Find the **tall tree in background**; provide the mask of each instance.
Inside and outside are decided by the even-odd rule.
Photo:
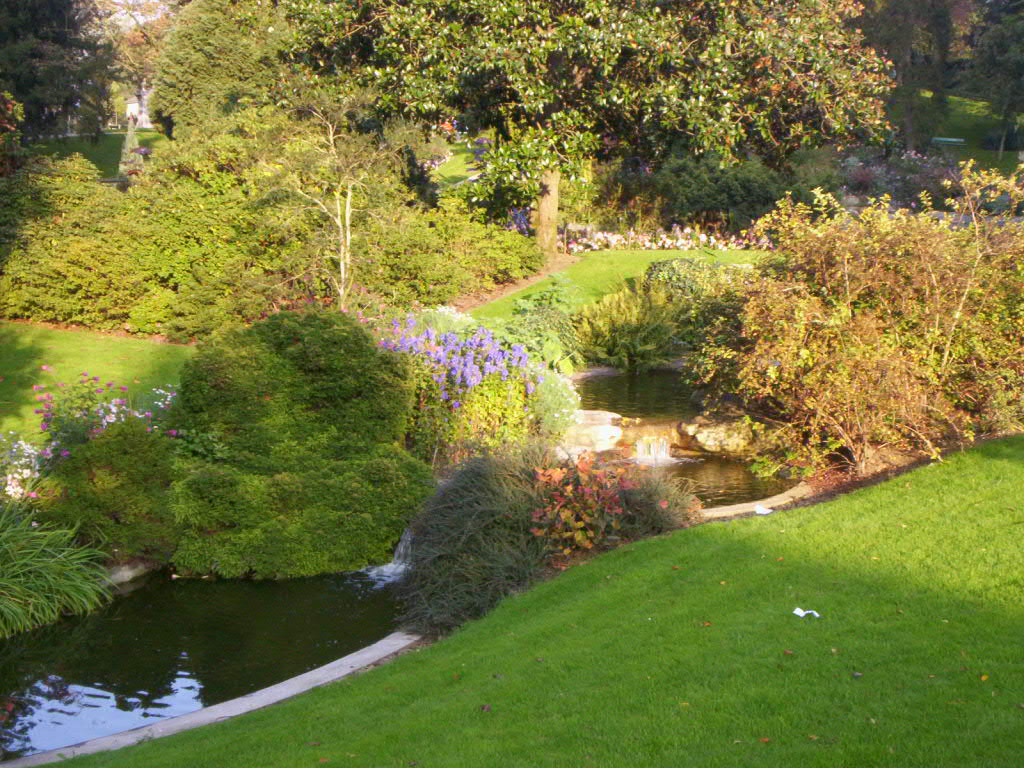
[[[173,21],[173,12],[176,6],[166,0],[95,0],[100,11],[104,37],[113,46],[118,79],[128,87],[130,92],[141,98],[154,81],[157,61]]]
[[[923,132],[936,123],[945,107],[947,70],[954,37],[954,6],[959,0],[864,0],[864,13],[859,20],[868,43],[891,60],[896,85],[889,100],[891,118],[899,128],[908,149],[916,149],[925,138]],[[930,91],[932,96],[928,97],[921,91]]]
[[[152,106],[169,133],[180,128],[191,129],[214,123],[245,100],[266,96],[282,69],[276,55],[286,31],[284,19],[271,3],[258,0],[194,0],[179,12],[156,65],[155,88]]]
[[[1002,120],[1002,134],[999,147],[999,156],[1002,157],[1007,138],[1024,110],[1024,11],[1016,14],[1001,15],[981,36],[976,46],[968,80],[974,91],[991,103],[993,111]]]
[[[22,129],[30,137],[66,132],[70,129],[82,133],[97,133],[101,130],[107,104],[107,88],[110,76],[111,52],[100,40],[96,32],[97,9],[93,0],[0,0],[0,91],[8,91],[25,108]]]
[[[525,192],[535,194],[538,242],[549,258],[556,252],[559,175],[577,170],[582,161],[603,152],[629,148],[653,151],[673,140],[685,140],[695,153],[714,152],[729,160],[753,151],[779,165],[797,148],[880,126],[880,96],[886,85],[880,60],[845,24],[860,8],[850,0],[692,0],[683,3],[658,0],[429,0],[342,2],[325,0],[282,0],[302,29],[293,53],[314,72],[328,77],[355,73],[361,83],[377,89],[383,109],[432,123],[456,112],[473,127],[494,129],[500,144],[488,156],[486,176],[519,181]]]

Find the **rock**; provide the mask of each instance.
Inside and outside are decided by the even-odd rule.
[[[682,435],[689,436],[698,447],[705,452],[735,455],[745,455],[751,453],[755,445],[757,436],[750,424],[739,418],[722,417],[718,418],[702,415],[679,423],[678,429]]]

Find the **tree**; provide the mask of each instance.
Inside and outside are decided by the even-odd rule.
[[[101,13],[104,36],[113,47],[119,79],[127,83],[135,94],[141,96],[154,81],[156,64],[173,21],[173,10],[169,3],[162,0],[95,0]]]
[[[494,129],[498,142],[485,170],[490,177],[517,181],[525,194],[535,193],[538,242],[550,258],[557,246],[556,218],[560,173],[577,173],[582,160],[598,155],[627,149],[654,152],[682,137],[695,153],[715,152],[730,161],[753,151],[779,165],[799,147],[881,126],[880,96],[887,85],[880,61],[845,24],[859,8],[852,0],[696,0],[683,3],[658,0],[416,0],[337,3],[326,0],[283,0],[300,31],[291,53],[317,75],[327,77],[350,71],[381,94],[381,108],[433,124],[455,111],[472,127]]]
[[[1003,129],[998,152],[1001,158],[1009,134],[1013,128],[1017,116],[1024,111],[1024,12],[1004,16],[981,36],[976,47],[969,77],[977,93],[991,102],[994,112],[1002,119]]]
[[[945,89],[948,65],[954,39],[954,11],[958,0],[864,0],[864,14],[858,21],[863,25],[867,41],[883,55],[891,59],[895,83],[889,102],[890,113],[900,129],[908,149],[916,149],[923,137],[921,132],[938,121],[939,113],[945,108]],[[931,99],[922,91],[931,91]]]
[[[0,91],[8,91],[24,108],[23,131],[30,137],[67,131],[73,118],[78,120],[78,132],[99,133],[106,106],[106,89],[110,71],[110,51],[95,34],[96,8],[92,0],[0,0]]]
[[[286,29],[284,21],[271,3],[263,3],[258,0],[195,0],[179,12],[156,66],[155,89],[152,106],[169,133],[178,127],[190,129],[218,121],[244,101],[265,97],[280,70],[277,60],[277,49]]]

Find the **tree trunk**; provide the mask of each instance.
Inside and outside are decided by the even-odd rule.
[[[550,262],[556,258],[559,250],[558,233],[557,229],[558,221],[559,198],[558,191],[559,187],[560,173],[558,169],[550,169],[544,171],[541,176],[541,190],[536,203],[536,208],[534,216],[534,225],[538,245],[544,255],[545,262]]]

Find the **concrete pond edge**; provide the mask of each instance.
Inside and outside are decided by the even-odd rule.
[[[23,768],[51,763],[83,755],[113,750],[218,722],[271,705],[318,687],[344,678],[377,663],[418,643],[422,638],[418,635],[401,632],[394,632],[375,643],[315,669],[284,681],[234,699],[138,728],[88,740],[81,743],[47,751],[0,763],[1,768]]]

